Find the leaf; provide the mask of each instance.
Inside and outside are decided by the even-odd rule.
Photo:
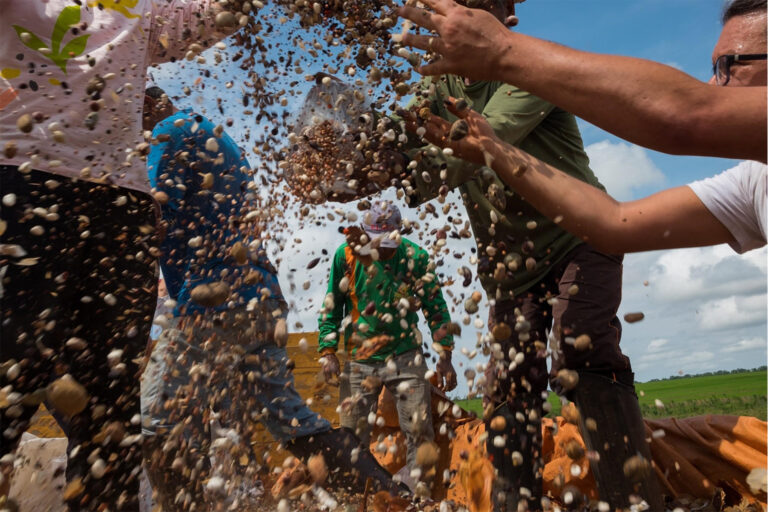
[[[68,6],[63,9],[59,15],[56,22],[51,38],[52,49],[54,54],[63,54],[59,50],[62,41],[68,29],[79,22],[81,17],[79,6]]]
[[[80,55],[84,52],[90,34],[86,34],[77,37],[68,42],[62,50],[60,55],[65,58],[69,58]]]
[[[29,30],[17,25],[12,25],[22,43],[26,46],[36,51],[40,51],[42,49],[48,49],[48,46],[38,37],[34,33]],[[26,42],[22,36],[25,33],[29,35],[29,42]]]

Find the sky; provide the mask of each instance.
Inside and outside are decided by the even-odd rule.
[[[739,255],[727,246],[652,252],[625,256],[624,264],[623,302],[619,314],[641,311],[646,315],[644,321],[624,325],[621,348],[630,358],[638,381],[718,370],[752,368],[766,364],[766,248]],[[721,0],[527,0],[516,8],[521,22],[515,30],[584,50],[644,58],[668,64],[706,82],[711,74],[711,52],[719,33]],[[288,322],[293,330],[316,331],[318,309],[327,288],[328,261],[325,257],[314,269],[306,270],[307,263],[325,251],[330,254],[344,241],[337,228],[346,224],[341,217],[356,210],[354,204],[329,204],[314,209],[318,222],[300,222],[290,207],[275,221],[283,227],[271,248],[271,258],[277,266],[284,293],[293,306]],[[668,155],[641,148],[580,120],[579,124],[593,170],[611,195],[622,201],[640,198],[658,191],[714,175],[736,164],[734,160]],[[152,73],[156,83],[173,95],[179,95],[183,86],[191,87],[193,93],[178,100],[176,106],[192,108],[222,122],[210,99],[220,95],[228,105],[239,104],[238,79],[244,78],[243,72],[225,63],[219,66],[190,64],[164,65]],[[463,352],[471,352],[483,328],[475,329],[488,318],[485,302],[456,343],[454,362],[460,374],[468,367],[484,362],[481,354],[470,361]],[[250,118],[230,109],[226,112],[237,121],[228,132],[246,148],[253,145],[243,140],[246,130],[254,128]],[[428,230],[447,222],[444,215],[419,229],[414,241],[429,245]],[[448,239],[450,251],[469,254],[474,242]],[[455,276],[457,264],[468,265],[466,259],[457,263],[446,257],[446,265],[439,268],[444,278]],[[192,84],[204,68],[213,71],[204,92]],[[465,292],[459,283],[445,288],[446,300]],[[406,218],[418,220],[419,212],[398,203]],[[452,396],[465,396],[468,390],[462,377]],[[291,97],[286,108],[296,110],[300,104],[299,96]],[[452,215],[464,209],[452,194]],[[286,45],[293,26],[285,24],[282,37]],[[453,319],[460,322],[463,312],[459,306]],[[394,192],[386,191],[382,196],[395,201]],[[421,324],[422,334],[429,336],[425,325]],[[252,165],[259,159],[250,152]],[[320,70],[307,68],[306,74]]]

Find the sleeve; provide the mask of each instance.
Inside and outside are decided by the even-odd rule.
[[[345,306],[346,296],[339,288],[339,284],[341,280],[346,274],[346,262],[344,254],[345,243],[336,252],[334,256],[330,271],[329,280],[326,296],[330,295],[333,299],[333,306],[330,311],[326,311],[321,314],[318,320],[318,339],[319,341],[318,352],[324,353],[329,350],[336,351],[338,346],[339,338],[339,331],[345,312]]]
[[[495,91],[481,112],[499,137],[507,143],[517,145],[537,127],[553,109],[554,105],[513,86],[504,84]],[[451,190],[474,178],[481,167],[452,156],[446,156],[439,152],[435,154],[428,146],[409,152],[409,157],[418,159],[421,155],[419,166],[412,175],[415,194],[411,194],[410,205],[415,206],[436,197],[440,187],[444,184]],[[444,99],[443,95],[437,87],[435,94],[432,98],[433,113],[450,121],[456,121],[456,117],[449,113],[443,103]],[[440,173],[445,170],[446,180],[440,180]]]
[[[189,50],[189,44],[198,43],[205,48],[224,38],[226,34],[216,31],[213,21],[216,13],[214,6],[216,0],[161,0],[152,2],[153,8],[148,43],[148,53],[151,65],[183,58]]]
[[[151,146],[147,161],[148,178],[153,189],[158,192],[164,192],[168,197],[167,203],[161,205],[164,221],[169,222],[176,218],[175,214],[183,205],[185,194],[183,190],[178,187],[173,183],[183,183],[187,181],[186,171],[187,167],[180,162],[176,162],[176,154],[183,145],[185,134],[183,130],[174,126],[172,122],[167,119],[155,126],[152,135],[153,139],[163,141]],[[165,175],[173,176],[172,182],[168,182]]]
[[[730,244],[733,249],[740,254],[766,245],[765,221],[765,211],[768,175],[768,166],[754,162],[743,162],[737,166],[713,177],[694,182],[688,185],[711,213],[726,227],[733,237],[735,242]]]
[[[414,276],[421,281],[423,294],[421,301],[422,311],[433,336],[441,327],[447,324],[451,321],[449,310],[445,301],[436,275],[428,270],[429,259],[427,254],[424,250],[419,250],[414,257],[416,258],[414,269]],[[439,343],[447,349],[451,350],[454,344],[453,335],[447,335]]]

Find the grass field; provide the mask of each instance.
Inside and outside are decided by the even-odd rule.
[[[648,418],[659,418],[673,416],[678,418],[707,414],[720,414],[754,416],[766,421],[768,415],[766,386],[768,376],[765,370],[734,374],[706,376],[701,376],[636,384],[643,415]],[[456,401],[460,406],[481,416],[482,408],[480,399]],[[553,408],[548,416],[555,416],[559,414],[561,404],[558,395],[550,392],[549,401]],[[655,400],[660,400],[664,407],[657,407]]]

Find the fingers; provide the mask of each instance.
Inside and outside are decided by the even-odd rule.
[[[440,37],[416,34],[409,34],[404,35],[402,38],[402,44],[406,46],[412,47],[432,52],[435,52],[439,54],[443,52],[445,48],[442,40]]]
[[[452,0],[421,0],[421,2],[439,14],[444,14],[448,12],[451,8],[459,6],[458,4]]]
[[[419,26],[428,30],[437,32],[439,21],[437,15],[427,10],[413,7],[406,6],[398,9],[397,14],[401,17],[409,20]],[[403,37],[403,42],[407,38],[409,34],[405,34]]]
[[[461,119],[465,119],[469,116],[471,109],[468,108],[466,101],[458,102],[455,98],[451,97],[444,101],[447,109],[453,114]]]
[[[417,72],[424,76],[434,76],[447,74],[451,74],[450,64],[446,59],[442,58],[429,64],[415,68]]]

